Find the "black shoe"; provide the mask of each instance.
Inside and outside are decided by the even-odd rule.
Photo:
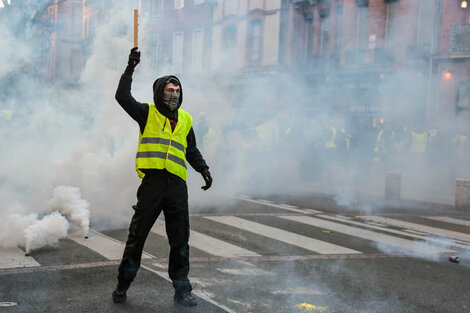
[[[127,298],[127,294],[126,294],[128,287],[129,286],[124,286],[121,284],[119,282],[116,288],[113,292],[112,294],[113,302],[116,303],[122,303],[126,302]]]
[[[174,301],[184,306],[192,307],[197,305],[197,302],[193,295],[192,295],[190,291],[182,291],[180,292],[175,292],[174,299]]]

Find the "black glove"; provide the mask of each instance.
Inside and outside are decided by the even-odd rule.
[[[201,187],[201,189],[206,190],[210,188],[212,184],[212,180],[213,181],[210,173],[208,169],[209,168],[204,168],[204,169],[201,173],[202,176],[206,184],[206,185]]]
[[[133,69],[140,61],[140,54],[141,54],[137,47],[133,47],[135,48],[132,48],[130,54],[129,53],[129,58],[128,65],[132,67]]]

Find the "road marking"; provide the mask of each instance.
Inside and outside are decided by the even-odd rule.
[[[435,227],[428,226],[410,222],[403,221],[395,219],[379,216],[360,216],[360,218],[367,220],[371,220],[375,222],[381,222],[388,225],[404,228],[412,229],[412,230],[424,232],[430,234],[444,236],[448,238],[461,240],[465,242],[470,242],[470,234],[467,234],[444,229]]]
[[[81,245],[86,247],[96,252],[104,257],[109,260],[118,260],[122,258],[124,249],[125,247],[125,243],[90,229],[88,235],[88,239],[83,238],[83,236],[79,234],[70,232],[67,237]],[[153,256],[143,251],[142,258],[144,259],[153,258]]]
[[[268,200],[256,200],[241,196],[242,197],[237,197],[237,199],[259,204],[272,207],[279,208],[281,209],[299,213],[306,214],[310,214],[314,213],[315,214],[320,213],[324,213],[323,212],[310,209],[306,210],[299,209],[294,206],[286,204],[275,204]]]
[[[232,258],[222,257],[209,257],[205,258],[195,257],[190,257],[190,263],[198,262],[202,263],[206,262],[207,263],[213,262],[218,263],[226,261],[228,262],[241,261],[254,262],[291,261],[314,260],[334,260],[357,259],[373,259],[406,258],[413,258],[409,255],[389,254],[348,254],[340,255],[336,254],[332,255],[323,255],[317,254],[315,255],[304,255],[282,256],[270,256],[248,257],[236,257]],[[107,261],[97,262],[77,264],[43,266],[30,267],[12,268],[0,268],[0,275],[28,273],[53,271],[68,270],[109,266],[117,266],[120,264],[120,260],[109,260]],[[167,269],[167,267],[159,265],[168,263],[168,258],[154,258],[142,260],[142,264],[149,264]],[[154,262],[159,262],[159,264]]]
[[[323,254],[360,254],[362,252],[340,246],[294,233],[261,224],[236,217],[224,216],[213,216],[204,218],[227,225],[250,232],[273,239],[299,247],[308,250]],[[300,220],[307,216],[299,216]]]
[[[15,306],[18,304],[15,302],[0,302],[0,307],[10,307]]]
[[[231,257],[248,256],[260,256],[259,254],[254,252],[237,246],[229,243],[192,230],[190,232],[189,245],[200,250],[215,256]],[[161,220],[158,220],[152,228],[152,232],[164,237],[167,238],[165,227],[165,222]]]
[[[421,216],[422,218],[440,221],[450,223],[459,225],[468,226],[470,227],[470,220],[465,220],[452,218],[444,216]]]
[[[0,268],[7,268],[26,267],[30,267],[41,266],[33,257],[29,256],[25,256],[25,251],[17,247],[11,248],[0,249]]]
[[[367,221],[363,222],[360,222],[352,220],[343,220],[342,218],[338,218],[333,216],[323,215],[317,215],[320,217],[327,219],[339,221],[355,225],[366,227],[383,231],[391,233],[410,237],[430,242],[434,242],[445,246],[449,246],[461,248],[466,249],[470,249],[470,245],[461,244],[437,238],[431,237],[426,233],[421,232],[417,232],[410,230],[406,229],[402,230],[398,230],[386,227],[384,224],[376,223],[372,223]]]
[[[69,234],[69,238],[79,243],[111,260],[120,259],[122,255],[125,245],[123,242],[107,236],[90,229],[89,234],[89,238],[85,239],[80,235],[73,233]],[[230,313],[236,313],[231,310],[211,299],[200,292],[194,291],[193,293],[202,299]],[[154,273],[168,281],[172,282],[167,273],[165,273],[154,270],[147,265],[141,264],[141,267]],[[144,251],[142,255],[142,259],[156,259],[156,257]]]
[[[204,294],[204,291],[192,290],[192,293],[198,297],[218,307],[223,310],[224,310],[228,313],[236,313],[236,312],[221,304],[216,301],[208,296]],[[168,275],[166,271],[165,272],[161,271],[158,271],[146,265],[142,265],[141,267],[149,271],[154,273],[160,277],[170,282],[171,282],[171,280]],[[196,279],[190,277],[191,281],[193,281],[193,283],[197,283],[197,279]]]
[[[305,224],[316,227],[324,228],[356,237],[395,246],[416,252],[418,249],[420,253],[443,253],[456,252],[451,250],[445,249],[420,242],[405,239],[372,231],[333,222],[323,219],[307,216],[284,216],[279,218],[281,218]]]

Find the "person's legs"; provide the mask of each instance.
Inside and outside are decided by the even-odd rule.
[[[135,211],[130,224],[128,237],[122,259],[118,271],[118,284],[113,295],[114,302],[125,302],[125,293],[129,287],[130,283],[133,281],[140,266],[143,247],[149,232],[161,212],[161,204],[166,186],[166,180],[156,176],[147,176],[146,174],[137,192],[138,203],[133,207]]]
[[[189,266],[189,247],[188,243],[189,237],[189,224],[188,201],[187,187],[185,182],[181,180],[171,178],[169,184],[168,191],[166,194],[164,211],[166,226],[166,230],[170,246],[169,271],[169,275],[172,280],[175,291],[175,301],[188,306],[195,306],[197,303],[190,293],[192,287],[188,278]]]

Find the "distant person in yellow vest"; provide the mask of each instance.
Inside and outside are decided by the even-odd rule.
[[[411,141],[410,150],[412,154],[417,155],[422,155],[426,153],[427,151],[428,135],[426,131],[420,128],[418,128],[412,132],[411,137]]]
[[[278,128],[277,123],[273,120],[269,120],[256,127],[257,139],[257,144],[259,149],[264,152],[271,151],[275,146],[278,142]]]
[[[466,131],[463,127],[459,127],[458,131],[452,142],[455,164],[456,174],[462,177],[468,177],[470,174],[470,166],[468,161],[470,149],[470,139]]]
[[[466,145],[468,145],[468,137],[462,133],[461,133],[457,135],[456,136],[452,141],[455,151],[455,152],[458,158],[463,158],[465,154],[466,150]]]
[[[386,125],[386,126],[381,127],[378,133],[375,146],[374,151],[376,155],[376,161],[380,160],[384,161],[384,158],[387,158],[389,154],[394,152],[395,146],[396,132],[392,130],[390,126]]]
[[[2,110],[2,114],[1,114],[4,119],[7,120],[11,120],[13,113],[13,111],[11,110]]]
[[[159,215],[163,210],[170,248],[169,265],[168,272],[175,289],[174,300],[185,306],[194,306],[198,303],[191,293],[192,287],[188,278],[189,266],[189,230],[188,193],[186,184],[188,163],[197,171],[202,174],[205,184],[202,189],[206,190],[211,187],[212,179],[207,165],[196,145],[195,135],[192,126],[192,117],[185,111],[180,108],[183,98],[182,85],[176,76],[165,76],[157,79],[153,84],[154,104],[137,102],[131,94],[132,75],[135,67],[140,61],[140,52],[134,47],[129,56],[128,65],[120,80],[115,98],[125,111],[139,124],[140,130],[138,147],[136,157],[136,169],[142,182],[137,192],[137,204],[132,207],[135,211],[130,224],[128,237],[121,263],[118,270],[118,283],[112,295],[115,303],[126,302],[126,293],[140,266],[142,252],[146,238]]]

